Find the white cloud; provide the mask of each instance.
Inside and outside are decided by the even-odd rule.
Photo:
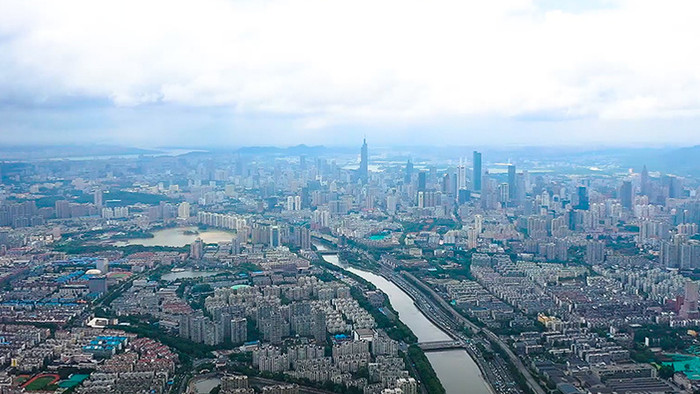
[[[41,104],[85,97],[110,100],[115,106],[137,106],[160,103],[189,107],[229,106],[239,115],[266,113],[300,117],[296,127],[315,129],[337,124],[360,122],[406,122],[444,117],[479,117],[512,118],[551,115],[558,119],[586,117],[605,120],[683,117],[697,117],[700,105],[700,4],[696,1],[609,1],[604,8],[576,12],[540,8],[537,2],[522,0],[489,1],[429,0],[253,0],[231,1],[218,0],[178,1],[0,0],[0,101]]]

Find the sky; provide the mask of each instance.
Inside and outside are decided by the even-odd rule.
[[[487,1],[443,0],[206,0],[188,1],[0,0],[0,144],[113,144],[146,147],[166,146],[329,145],[359,145],[364,136],[374,145],[576,145],[647,146],[700,144],[700,5],[699,1],[595,0],[509,0]]]

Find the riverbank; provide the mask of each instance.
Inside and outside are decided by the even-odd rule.
[[[384,292],[388,296],[392,307],[399,313],[399,319],[407,325],[417,337],[419,342],[446,341],[451,340],[451,336],[428,318],[424,312],[418,309],[413,299],[402,289],[386,277],[372,272],[341,264],[336,254],[322,255],[324,261],[361,278]],[[478,365],[464,348],[453,350],[444,350],[424,353],[429,364],[448,394],[463,394],[465,386],[470,388],[470,393],[479,394],[493,394],[492,389],[486,381]],[[328,250],[324,245],[315,244],[319,251]]]
[[[508,360],[511,371],[516,380],[521,387],[529,389],[531,393],[540,394],[547,394],[523,363],[508,346],[504,341],[491,331],[486,328],[480,328],[459,313],[432,289],[409,272],[404,272],[405,276],[415,283],[426,293],[438,303],[444,310],[449,312],[459,322],[466,326],[471,327],[474,332],[479,332],[483,333],[492,345],[496,345],[504,358]]]
[[[413,292],[405,288],[406,284],[395,279],[394,277],[385,275],[381,273],[379,274],[403,290],[413,301],[415,306],[434,324],[442,329],[447,335],[456,340],[462,340],[458,336],[454,335],[451,331],[443,327],[443,323],[437,320],[432,314],[425,311],[423,306],[416,299]],[[479,375],[486,384],[487,388],[491,394],[496,394],[495,388],[494,388],[492,383],[486,378],[488,375],[486,371],[486,366],[478,355],[469,347],[465,345],[464,349],[468,355],[478,367],[480,372]]]

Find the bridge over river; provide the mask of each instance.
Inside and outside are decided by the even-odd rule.
[[[464,342],[457,340],[448,341],[438,341],[420,342],[417,344],[422,350],[427,351],[447,350],[454,349],[466,349],[466,345]]]
[[[401,319],[414,333],[422,347],[429,350],[425,354],[448,394],[464,394],[464,387],[469,387],[470,394],[489,394],[493,393],[483,377],[479,367],[466,350],[464,344],[453,338],[435,322],[442,324],[441,316],[437,316],[437,307],[431,305],[432,310],[425,306],[422,311],[411,297],[421,293],[411,287],[411,295],[387,278],[401,282],[407,282],[397,280],[397,275],[390,271],[382,272],[386,277],[370,272],[349,266],[340,263],[336,254],[337,244],[332,242],[327,237],[313,236],[315,250],[322,253],[322,258],[327,262],[335,265],[363,278],[373,284],[387,295],[393,308],[398,312]]]

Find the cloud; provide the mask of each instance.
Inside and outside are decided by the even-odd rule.
[[[222,107],[230,116],[254,118],[263,115],[295,119],[286,126],[299,132],[359,124],[378,126],[396,122],[411,125],[444,118],[483,118],[563,122],[579,119],[602,121],[697,118],[700,107],[700,3],[693,1],[603,0],[589,3],[515,0],[473,2],[456,0],[360,0],[346,1],[314,0],[86,1],[0,0],[0,106],[44,108],[71,105],[71,112],[79,116],[74,103],[85,101],[106,103],[115,108],[161,106],[205,112]]]

